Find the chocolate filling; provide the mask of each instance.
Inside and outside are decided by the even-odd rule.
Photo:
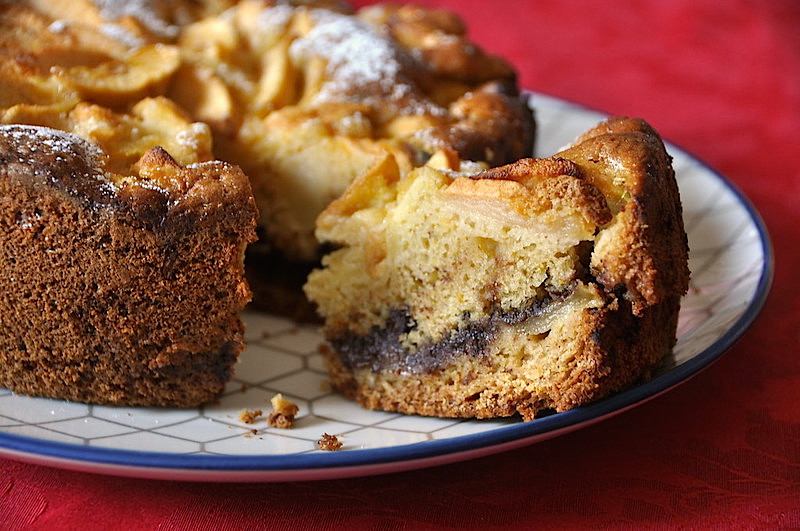
[[[438,371],[464,355],[476,358],[486,357],[487,347],[495,338],[502,326],[518,324],[530,318],[541,315],[553,302],[566,300],[573,292],[573,287],[563,292],[552,294],[525,307],[511,311],[495,310],[485,317],[471,322],[438,341],[426,343],[412,351],[403,345],[402,338],[417,326],[407,307],[392,309],[384,326],[375,326],[366,334],[358,334],[348,331],[328,339],[342,361],[350,370],[368,368],[375,372],[393,371],[414,374],[423,374]],[[464,321],[468,321],[469,315],[465,314]]]

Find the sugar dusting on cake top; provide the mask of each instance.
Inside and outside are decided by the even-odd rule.
[[[272,37],[279,36],[284,33],[292,18],[296,9],[289,5],[283,4],[279,4],[265,9],[259,14],[257,26],[260,32]],[[231,9],[221,14],[220,17],[224,19],[233,17],[233,10]]]
[[[295,40],[290,47],[291,56],[296,63],[301,63],[315,56],[325,58],[327,80],[315,98],[313,103],[322,103],[340,101],[357,101],[371,105],[396,104],[407,114],[439,113],[444,111],[426,98],[416,89],[408,75],[409,70],[420,67],[409,54],[402,50],[390,39],[380,34],[373,26],[359,19],[323,9],[312,9],[311,14],[314,25],[307,35]]]
[[[180,180],[171,182],[169,174],[164,174],[164,181],[145,174],[123,175],[108,171],[106,167],[108,156],[100,146],[74,133],[41,126],[13,124],[0,126],[0,158],[7,164],[18,164],[24,167],[23,173],[45,179],[54,183],[63,182],[69,183],[66,190],[74,196],[88,195],[91,199],[105,202],[111,200],[121,189],[131,185],[137,188],[157,191],[165,197],[168,204],[174,204],[179,198],[175,191],[181,188]],[[209,168],[220,165],[219,161],[207,161],[186,166],[194,168]]]
[[[43,179],[63,189],[73,197],[106,203],[114,197],[121,183],[121,177],[105,170],[107,154],[97,145],[73,133],[41,126],[12,124],[0,126],[0,155],[8,171],[31,178]]]
[[[96,172],[93,176],[102,177],[102,161],[105,155],[101,148],[95,144],[73,133],[41,126],[13,124],[9,125],[0,125],[0,136],[9,140],[8,147],[14,151],[18,163],[34,165],[44,157],[52,156],[56,162],[63,162],[67,157],[76,158],[85,162],[87,167],[94,168]]]
[[[175,26],[170,24],[160,16],[153,0],[93,0],[94,4],[98,7],[103,18],[111,22],[116,21],[127,16],[133,17],[149,30],[155,34],[163,37],[172,38],[177,36],[179,29]]]

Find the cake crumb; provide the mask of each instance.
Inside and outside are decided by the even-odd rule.
[[[336,435],[331,435],[327,433],[323,433],[321,439],[317,440],[317,445],[320,450],[329,451],[336,451],[342,448],[343,444]]]
[[[263,413],[261,409],[252,410],[244,409],[239,412],[239,421],[240,421],[246,424],[251,424],[255,422]]]
[[[299,410],[298,406],[292,402],[286,399],[279,393],[271,399],[273,410],[269,415],[267,421],[270,426],[283,429],[290,429],[293,427],[295,418]]]

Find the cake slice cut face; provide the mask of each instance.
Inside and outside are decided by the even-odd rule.
[[[464,170],[455,159],[444,153],[403,177],[390,155],[359,177],[342,197],[330,205],[317,221],[317,237],[340,248],[323,258],[323,267],[312,273],[304,290],[325,318],[325,334],[332,347],[326,357],[334,386],[368,408],[424,415],[489,418],[519,414],[527,420],[549,411],[565,411],[611,394],[647,377],[674,345],[680,299],[688,286],[687,247],[678,192],[670,160],[657,133],[643,121],[618,118],[599,125],[573,145],[551,158],[529,159],[476,173]]]

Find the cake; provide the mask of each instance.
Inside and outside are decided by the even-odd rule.
[[[487,54],[467,38],[462,21],[453,13],[410,6],[376,5],[354,12],[345,2],[232,0],[168,1],[79,0],[68,3],[29,0],[0,6],[0,76],[11,82],[0,102],[1,122],[64,127],[63,116],[77,105],[94,104],[116,111],[128,109],[142,98],[156,96],[168,99],[192,121],[208,125],[213,137],[213,157],[238,164],[250,178],[259,211],[259,243],[248,248],[249,279],[259,308],[305,319],[314,313],[302,298],[300,287],[324,251],[314,237],[315,217],[385,150],[391,151],[406,170],[418,165],[440,149],[451,149],[463,158],[497,165],[530,155],[535,127],[530,111],[520,97],[513,69],[504,60]]]
[[[571,146],[549,158],[529,159],[479,171],[444,152],[432,157],[427,164],[404,174],[389,152],[322,213],[317,222],[317,238],[336,248],[310,276],[304,290],[325,319],[324,332],[332,347],[325,356],[334,386],[367,408],[421,415],[487,418],[520,415],[527,420],[584,405],[646,379],[674,346],[680,300],[688,287],[687,247],[678,192],[671,161],[658,134],[642,119],[612,118],[584,134]]]
[[[20,393],[98,403],[134,405],[192,406],[211,400],[222,390],[243,347],[240,312],[251,298],[243,258],[263,309],[282,312],[300,305],[305,273],[324,251],[314,236],[314,219],[363,171],[389,152],[405,173],[443,151],[488,167],[530,154],[534,121],[518,92],[513,71],[503,60],[487,55],[466,38],[462,22],[453,14],[410,7],[373,7],[355,13],[341,1],[277,2],[248,0],[92,1],[56,2],[29,0],[0,4],[0,196],[2,290],[6,295],[0,308],[0,385]]]

